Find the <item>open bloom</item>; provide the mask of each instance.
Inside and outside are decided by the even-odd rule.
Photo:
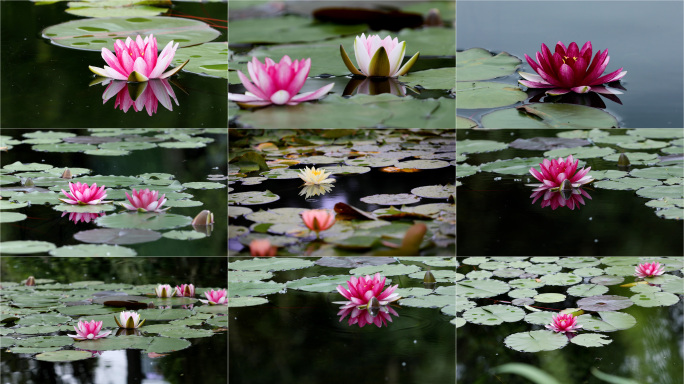
[[[98,190],[96,182],[90,187],[85,183],[76,182],[75,184],[70,182],[69,185],[70,193],[65,192],[63,188],[61,191],[67,196],[68,199],[58,199],[65,203],[75,205],[75,204],[82,205],[94,205],[104,203],[102,200],[107,196],[105,192],[105,187],[103,184]]]
[[[199,299],[203,304],[218,305],[224,304],[227,305],[227,294],[225,289],[216,290],[205,291],[206,300]]]
[[[305,169],[300,169],[300,174],[298,175],[301,179],[305,181],[305,185],[327,184],[336,182],[334,179],[329,178],[330,174],[327,174],[324,169],[317,169],[312,166],[310,170],[307,166]]]
[[[400,296],[394,292],[399,285],[390,286],[383,291],[386,282],[386,278],[377,273],[372,277],[368,275],[357,278],[352,276],[347,283],[349,289],[345,289],[342,285],[337,286],[337,291],[350,301],[346,302],[335,302],[346,305],[341,308],[346,308],[367,306],[371,299],[375,297],[378,301],[379,305],[383,306],[400,299]]]
[[[115,321],[120,328],[133,329],[137,328],[143,325],[145,321],[143,318],[142,322],[140,316],[137,312],[131,311],[123,311],[119,314],[119,318],[114,316]]]
[[[340,45],[340,52],[343,60],[348,69],[355,75],[370,77],[372,76],[387,77],[396,77],[406,74],[413,65],[419,56],[419,51],[401,67],[401,63],[404,57],[406,46],[405,41],[399,42],[397,38],[392,39],[389,35],[382,40],[378,35],[370,35],[367,37],[363,34],[360,36],[356,36],[354,47],[355,55],[359,70],[353,65],[342,45]]]
[[[176,286],[175,291],[175,296],[180,297],[193,297],[195,296],[194,289],[195,288],[193,284],[181,284],[180,286]]]
[[[270,241],[267,239],[255,239],[251,241],[249,247],[251,256],[275,256],[277,252],[277,247],[271,245]]]
[[[635,269],[635,273],[634,275],[641,278],[658,276],[664,274],[664,266],[657,262],[647,263],[639,264]]]
[[[316,232],[317,236],[320,231],[327,230],[335,224],[335,216],[326,210],[320,209],[310,210],[304,211],[301,215],[305,225],[311,230]]]
[[[161,284],[155,288],[155,292],[158,298],[169,298],[175,295],[175,290],[168,284],[161,285]]]
[[[334,83],[329,84],[315,91],[297,94],[305,83],[311,67],[311,58],[293,61],[285,54],[278,63],[267,57],[263,65],[255,56],[248,64],[248,71],[251,81],[239,70],[238,75],[243,85],[247,90],[245,95],[228,93],[229,100],[235,101],[239,105],[246,108],[266,106],[271,104],[282,105],[296,105],[301,102],[319,99],[333,89]]]
[[[553,315],[551,324],[544,326],[548,329],[557,332],[577,332],[577,329],[582,328],[582,326],[577,324],[577,320],[575,316],[571,314],[561,314]]]
[[[104,321],[99,321],[91,320],[90,322],[81,320],[74,328],[77,334],[66,334],[69,336],[77,340],[90,340],[102,338],[108,336],[112,331],[100,332]]]
[[[170,41],[159,55],[157,51],[157,39],[151,34],[143,39],[139,34],[135,40],[129,37],[124,41],[118,38],[114,44],[115,54],[103,46],[101,55],[108,65],[103,68],[89,66],[89,69],[97,75],[118,80],[141,82],[156,78],[164,79],[178,72],[187,62],[167,72],[163,73],[172,61],[179,44]]]
[[[550,95],[559,95],[571,92],[582,93],[593,91],[600,93],[621,93],[598,85],[618,80],[625,76],[627,72],[621,68],[607,75],[601,76],[609,62],[608,50],[597,52],[592,61],[592,46],[590,41],[586,42],[580,50],[574,41],[567,48],[560,40],[556,45],[553,55],[546,45],[542,43],[541,52],[536,52],[536,58],[539,63],[536,62],[525,53],[525,57],[528,63],[538,75],[522,72],[518,73],[525,79],[518,82],[530,88],[554,88],[545,92]]]
[[[162,209],[160,208],[167,200],[164,193],[159,199],[158,196],[159,191],[151,191],[148,189],[143,190],[141,189],[137,191],[134,188],[130,196],[127,191],[125,194],[131,204],[121,203],[122,206],[130,210],[136,210],[139,212],[162,212],[170,208]]]
[[[536,185],[535,192],[544,190],[564,188],[568,183],[563,184],[565,180],[568,180],[572,188],[577,188],[594,180],[591,176],[587,175],[591,167],[581,169],[577,172],[577,168],[579,160],[575,160],[571,154],[567,159],[560,158],[551,160],[545,159],[540,165],[541,172],[532,167],[529,172],[538,180],[543,183]]]

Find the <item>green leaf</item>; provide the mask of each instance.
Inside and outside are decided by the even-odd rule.
[[[489,305],[468,310],[463,314],[463,318],[472,323],[484,325],[498,325],[504,322],[516,322],[522,320],[526,313],[520,308],[510,305],[496,305]]]
[[[457,96],[456,103],[457,109],[471,109],[494,108],[510,105],[527,99],[527,94],[516,87],[513,87],[509,84],[493,82],[479,82],[469,81],[467,82],[456,82],[456,89]],[[487,126],[483,118],[483,125]]]
[[[520,66],[521,60],[505,52],[494,55],[485,49],[479,48],[473,48],[460,52],[456,52],[456,66],[458,69],[458,75],[457,80],[460,81],[486,80],[509,75],[514,73],[516,69]]]
[[[562,334],[545,330],[538,330],[540,331],[523,332],[510,335],[505,338],[504,342],[507,347],[520,352],[534,352],[555,350],[564,347],[568,342],[567,338]]]
[[[609,128],[618,126],[618,122],[612,115],[599,109],[581,105],[567,104],[534,103],[523,105],[524,109],[520,111],[515,108],[510,108],[499,110],[485,114],[482,118],[482,125],[486,128],[597,128]],[[486,108],[494,108],[487,104]]]
[[[87,351],[65,350],[60,350],[58,351],[52,351],[41,353],[35,356],[35,359],[42,361],[55,362],[67,362],[87,359],[92,357],[92,353]]]
[[[509,373],[518,375],[530,380],[536,384],[560,384],[562,383],[554,378],[554,377],[538,368],[530,365],[519,363],[510,363],[494,367],[493,372],[500,374],[503,373]]]

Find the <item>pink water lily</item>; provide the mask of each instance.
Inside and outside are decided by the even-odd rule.
[[[277,252],[277,247],[271,245],[270,241],[267,239],[254,239],[249,243],[250,252],[251,256],[275,256]]]
[[[592,167],[584,168],[577,170],[579,160],[575,160],[571,154],[565,159],[561,158],[552,160],[544,159],[540,166],[541,172],[532,167],[529,172],[538,180],[543,183],[536,185],[534,192],[552,189],[559,189],[564,185],[564,181],[567,180],[572,188],[576,188],[595,180],[587,174]],[[566,181],[565,185],[569,185]]]
[[[360,309],[356,307],[342,307],[336,315],[341,316],[339,320],[340,322],[348,315],[350,316],[348,322],[349,325],[357,324],[361,328],[368,324],[373,324],[380,328],[384,325],[387,326],[387,321],[392,322],[392,315],[399,316],[395,310],[389,306],[382,306],[374,317],[368,309]]]
[[[308,210],[301,213],[301,215],[305,225],[311,230],[316,232],[317,236],[320,231],[327,230],[335,224],[335,215],[326,210],[322,209],[317,209],[313,210]]]
[[[618,80],[625,76],[627,72],[620,69],[601,77],[608,64],[609,58],[607,48],[603,53],[598,51],[592,61],[592,46],[590,41],[586,42],[580,50],[574,41],[567,48],[560,40],[556,45],[553,55],[544,43],[541,47],[541,52],[536,53],[537,63],[525,53],[526,61],[538,75],[522,72],[518,73],[526,80],[519,80],[519,83],[530,88],[553,88],[545,92],[550,95],[562,95],[570,92],[585,93],[592,91],[600,93],[617,94],[622,93],[599,85]]]
[[[91,320],[90,322],[81,320],[74,328],[77,334],[67,334],[68,336],[73,338],[76,340],[92,340],[102,338],[108,336],[112,331],[100,332],[104,321],[99,321]]]
[[[662,275],[664,272],[664,266],[657,262],[651,263],[643,263],[638,265],[635,269],[635,273],[634,275],[640,278],[651,277]]]
[[[272,104],[281,105],[296,105],[302,102],[319,99],[328,93],[333,88],[334,83],[329,84],[315,91],[298,94],[307,79],[311,66],[311,58],[292,61],[286,54],[278,63],[267,57],[263,65],[255,56],[248,64],[248,71],[251,81],[240,71],[237,71],[240,79],[247,91],[245,95],[228,93],[229,100],[237,102],[239,106],[247,108],[267,106]]]
[[[61,201],[68,204],[77,205],[94,205],[108,202],[101,201],[107,196],[105,192],[105,187],[103,184],[98,190],[96,182],[90,188],[87,183],[82,183],[78,182],[74,183],[69,182],[70,193],[66,193],[64,189],[60,191],[67,196],[67,199],[58,199]]]
[[[114,316],[115,321],[120,328],[130,329],[134,329],[139,327],[143,325],[146,319],[141,319],[140,314],[136,312],[132,311],[121,311],[118,318]]]
[[[200,299],[201,302],[205,304],[216,305],[228,305],[227,298],[227,294],[226,289],[215,290],[211,289],[210,291],[206,291],[205,294],[207,300]]]
[[[130,196],[127,191],[125,194],[131,204],[121,203],[122,206],[129,210],[136,210],[139,212],[162,212],[170,208],[162,209],[160,208],[167,200],[164,193],[159,199],[158,195],[158,191],[146,189],[144,190],[141,189],[137,191],[134,187]]]
[[[151,116],[156,113],[160,104],[169,111],[173,111],[173,105],[172,100],[179,105],[176,95],[167,79],[154,79],[143,83],[131,84],[124,81],[111,81],[102,96],[104,104],[115,96],[114,108],[122,109],[126,114],[131,107],[137,112],[144,110]],[[135,99],[130,95],[137,96]]]
[[[557,332],[577,332],[578,329],[582,328],[582,326],[578,324],[577,319],[574,315],[570,314],[564,314],[560,313],[562,314],[553,315],[551,324],[544,326],[548,329]]]
[[[157,48],[157,39],[151,34],[143,39],[139,34],[135,40],[127,37],[125,41],[118,39],[114,42],[115,54],[103,46],[101,55],[108,65],[103,68],[89,66],[90,70],[97,75],[118,80],[141,82],[156,78],[164,79],[178,72],[188,61],[170,71],[163,73],[172,61],[179,44],[170,41],[159,55]]]
[[[72,212],[63,212],[61,217],[63,217],[68,213],[69,215],[69,220],[75,223],[84,222],[88,223],[96,219],[101,216],[106,215],[103,213],[90,213]]]
[[[355,37],[354,50],[356,61],[359,67],[358,70],[352,63],[342,45],[340,45],[340,51],[344,64],[354,75],[370,77],[394,77],[405,75],[413,65],[419,56],[419,51],[402,66],[401,65],[406,48],[405,41],[399,42],[396,37],[392,39],[389,35],[382,40],[379,35],[370,35],[367,37],[363,34]]]
[[[181,284],[180,286],[176,286],[175,291],[175,295],[178,297],[194,297],[195,295],[195,288],[193,284]]]
[[[533,192],[530,198],[533,198],[532,205],[542,196],[542,200],[540,204],[542,208],[549,206],[555,211],[558,207],[566,207],[573,211],[575,207],[579,210],[581,205],[585,205],[584,197],[585,197],[591,200],[591,196],[583,188],[574,188],[570,191],[566,191],[565,195],[560,191],[554,191],[547,189]]]
[[[372,277],[368,275],[357,278],[352,276],[347,282],[348,290],[341,285],[337,286],[337,291],[346,298],[349,302],[335,302],[341,304],[347,304],[341,308],[361,307],[367,306],[370,300],[375,297],[379,301],[379,305],[383,306],[400,299],[400,296],[394,292],[399,285],[390,286],[383,291],[386,282],[386,278],[377,273]]]

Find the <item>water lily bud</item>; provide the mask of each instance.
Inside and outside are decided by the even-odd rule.
[[[34,187],[35,185],[32,179],[30,178],[26,178],[24,182],[23,181],[23,186],[26,187]]]
[[[619,157],[617,165],[619,170],[625,171],[629,169],[631,163],[630,162],[627,156],[623,153],[621,153]]]
[[[380,305],[379,301],[376,297],[372,297],[369,302],[368,305],[368,310],[369,312],[372,317],[376,317],[379,313],[380,309]]]
[[[429,270],[424,274],[423,284],[426,289],[434,289],[436,285],[436,280],[433,274]]]
[[[27,286],[34,286],[36,285],[35,278],[33,276],[29,276],[26,281],[25,284]]]
[[[194,226],[196,225],[199,226],[206,226],[210,225],[214,223],[214,216],[212,212],[208,210],[203,210],[194,218],[191,224]]]
[[[443,26],[443,23],[439,9],[433,8],[428,11],[428,13],[425,19],[424,25],[429,27],[438,26]]]
[[[572,190],[572,182],[568,179],[566,179],[561,183],[560,188],[561,191],[565,191]]]
[[[60,178],[65,179],[71,179],[72,177],[72,175],[69,169],[67,168],[66,168],[62,175],[61,174]]]

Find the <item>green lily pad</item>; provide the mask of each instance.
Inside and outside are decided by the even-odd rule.
[[[29,193],[16,193],[11,195],[9,199],[10,201],[14,201],[22,203],[31,203],[31,205],[55,204],[61,204],[59,198],[66,198],[62,193],[62,197],[59,194],[51,192],[31,192]]]
[[[189,182],[183,184],[183,187],[193,189],[217,189],[224,188],[227,186],[226,185],[222,183],[210,182]]]
[[[54,249],[49,252],[50,256],[65,257],[127,257],[136,256],[137,254],[133,249],[112,245],[99,245],[83,244],[85,245],[65,246]]]
[[[149,345],[145,351],[147,353],[167,353],[176,351],[181,350],[187,348],[191,346],[191,342],[183,339],[171,337],[154,337]]]
[[[183,67],[183,71],[200,74],[208,76],[228,78],[228,42],[210,42],[195,46],[177,49],[172,64],[177,67],[187,60],[191,60]]]
[[[228,307],[239,307],[252,306],[261,305],[266,303],[269,301],[265,298],[259,297],[231,297],[228,301]]]
[[[566,104],[533,103],[524,105],[525,111],[519,111],[515,108],[510,108],[499,110],[483,115],[481,124],[486,128],[600,128],[618,127],[618,122],[612,115],[599,109],[581,105]]]
[[[467,310],[463,315],[463,318],[472,323],[484,325],[498,325],[504,322],[516,322],[521,320],[525,317],[525,313],[522,309],[509,305],[504,305],[494,304]]]
[[[144,349],[148,347],[151,342],[151,339],[146,337],[130,335],[113,337],[110,335],[109,337],[93,340],[76,341],[74,346],[81,349],[92,351],[105,351],[129,349]]]
[[[460,81],[486,80],[509,75],[514,73],[521,63],[520,59],[505,52],[494,55],[485,49],[479,48],[474,48],[456,53],[456,66],[458,69],[458,75],[457,80]]]
[[[375,273],[379,273],[383,276],[387,276],[406,275],[419,271],[420,269],[419,267],[414,265],[392,264],[387,264],[383,265],[374,265],[359,267],[350,270],[349,273],[356,276],[365,275],[374,275]]]
[[[208,236],[206,234],[194,231],[182,231],[176,230],[174,231],[169,231],[162,234],[163,237],[178,240],[194,240],[204,238]]]
[[[92,353],[87,351],[65,350],[60,350],[56,351],[50,351],[38,354],[34,358],[41,361],[56,362],[67,362],[87,359],[92,357]]]
[[[669,145],[667,142],[651,140],[650,139],[644,141],[621,143],[617,145],[621,147],[629,149],[652,149],[663,148]]]
[[[591,284],[580,284],[572,287],[568,289],[567,293],[574,296],[585,297],[595,296],[602,295],[610,290],[605,285]]]
[[[475,174],[479,171],[479,166],[475,166],[467,164],[460,164],[456,165],[456,176],[457,178],[466,177]]]
[[[649,168],[634,169],[630,173],[630,175],[636,177],[650,179],[667,179],[673,177],[682,177],[684,174],[684,168],[680,167],[653,167]]]
[[[276,18],[262,19],[243,19],[231,21],[230,38],[231,44],[248,43],[279,43],[308,42],[326,39],[343,35],[355,35],[366,31],[367,26],[362,24],[356,25],[340,25],[329,23],[315,23],[312,18],[290,15]]]
[[[97,2],[72,1],[68,4],[69,8],[64,11],[77,16],[98,18],[107,17],[127,17],[127,18],[156,16],[167,11],[167,9],[148,5],[138,5],[136,0],[101,0]]]
[[[15,212],[3,212],[0,216],[0,223],[4,223],[17,222],[25,220],[27,217],[26,215],[21,213]]]
[[[16,340],[16,345],[23,347],[41,348],[52,347],[60,347],[74,344],[74,339],[68,336],[37,336],[35,337],[30,337]]]
[[[188,317],[192,315],[192,311],[185,309],[143,309],[138,311],[141,317],[150,321],[170,320],[183,319]]]
[[[10,241],[0,242],[0,254],[8,255],[9,254],[25,254],[46,253],[56,248],[55,244],[49,242],[28,240],[29,241]],[[3,217],[4,215],[7,213],[3,213]]]
[[[231,262],[228,265],[229,269],[245,271],[282,271],[306,268],[314,265],[312,261],[294,258],[278,258],[266,260],[256,258],[251,260],[242,260]]]
[[[302,219],[300,213],[306,210],[302,208],[277,208],[264,211],[262,210],[245,215],[245,218],[251,221],[262,223],[271,223],[275,224],[278,223],[282,224],[286,223],[293,224],[297,224],[302,223]]]
[[[510,286],[502,281],[494,280],[462,280],[456,283],[456,292],[457,296],[469,298],[480,298],[493,297],[507,292],[510,290]]]
[[[54,168],[53,166],[48,164],[32,163],[23,164],[17,161],[17,162],[6,165],[2,168],[6,170],[15,172],[18,171],[43,171],[48,170]]]
[[[679,302],[679,298],[677,295],[667,292],[653,292],[649,293],[640,293],[629,298],[635,304],[642,307],[669,306],[670,306]]]
[[[282,283],[278,283],[271,281],[266,282],[260,281],[256,281],[252,282],[239,282],[231,283],[228,288],[228,296],[232,298],[236,296],[260,296],[273,294],[285,289],[286,285]]]
[[[153,230],[170,229],[187,226],[191,224],[193,218],[180,215],[165,213],[158,214],[152,213],[125,212],[117,214],[99,217],[95,221],[98,225],[109,228],[124,228],[147,229]]]
[[[508,144],[500,142],[488,140],[463,140],[461,141],[457,141],[456,146],[457,156],[458,154],[477,153],[481,153],[488,152],[497,151],[508,148]]]
[[[591,296],[577,301],[577,306],[586,311],[616,311],[630,307],[635,303],[628,298],[623,296],[609,295],[600,295],[598,296]]]
[[[431,69],[408,73],[406,76],[401,77],[401,81],[412,86],[420,85],[422,87],[426,89],[442,89],[449,90],[455,88],[456,68],[446,67],[448,68],[443,68]]]
[[[210,41],[221,35],[204,22],[185,18],[166,17],[142,17],[124,18],[116,17],[79,19],[63,23],[46,28],[42,33],[43,37],[51,40],[54,44],[66,47],[84,50],[99,51],[104,47],[112,50],[115,38],[124,39],[129,36],[146,35],[152,34],[157,38],[158,46],[163,47],[171,40],[183,47],[194,45]]]
[[[587,347],[598,347],[606,345],[611,343],[612,339],[606,335],[593,333],[588,334],[581,334],[574,337],[570,340],[571,343],[582,346]]]
[[[450,296],[434,295],[428,295],[412,298],[407,298],[399,300],[399,305],[404,306],[410,307],[427,308],[441,308],[450,305],[454,304],[454,297]]]
[[[680,186],[660,186],[648,187],[637,190],[637,195],[647,198],[654,199],[667,198],[680,199],[684,198],[684,189]]]
[[[309,292],[321,292],[326,293],[331,292],[335,292],[337,286],[342,285],[346,287],[346,283],[349,279],[349,276],[345,275],[327,276],[324,275],[311,278],[304,277],[304,278],[287,282],[287,288],[296,289]]]
[[[637,190],[641,188],[647,187],[651,187],[661,185],[660,181],[650,179],[636,178],[626,177],[616,180],[605,180],[599,181],[593,184],[598,188],[608,189],[615,190]]]
[[[368,204],[387,205],[406,205],[416,203],[420,201],[420,197],[410,194],[402,193],[404,194],[383,194],[368,196],[359,199],[361,201]]]
[[[502,174],[519,175],[524,175],[529,174],[530,168],[539,166],[539,164],[543,162],[544,158],[536,157],[532,158],[518,158],[503,160],[498,160],[490,163],[480,164],[480,170],[489,172],[493,172]]]
[[[261,204],[267,204],[280,199],[280,196],[277,195],[268,190],[262,192],[251,192],[229,193],[228,198],[228,204],[256,205]]]
[[[626,313],[609,311],[598,312],[600,319],[588,314],[577,316],[578,324],[582,325],[582,329],[587,331],[610,332],[627,329],[633,327],[637,322],[635,318],[631,315]]]
[[[456,118],[456,128],[459,129],[465,129],[476,128],[479,126],[478,123],[473,120],[464,117],[458,116]]]
[[[448,167],[450,164],[447,162],[439,160],[412,160],[408,161],[398,162],[394,164],[395,167],[404,169],[404,168],[427,169],[435,169]]]
[[[117,208],[112,204],[81,205],[64,204],[60,204],[52,207],[55,211],[74,213],[93,213],[110,212],[115,210]],[[64,196],[61,197],[65,198]]]
[[[538,330],[540,331],[522,332],[513,334],[508,336],[504,339],[504,343],[507,347],[520,352],[534,352],[555,350],[564,347],[568,342],[567,338],[562,334],[545,330]]]
[[[562,157],[566,157],[572,155],[577,158],[591,158],[602,157],[613,153],[616,151],[613,149],[604,147],[593,146],[589,147],[561,148],[544,152],[544,157],[551,157],[555,158]]]
[[[456,103],[457,109],[470,109],[493,108],[501,107],[517,103],[523,101],[527,98],[527,94],[518,88],[504,83],[467,81],[469,82],[456,82],[456,89],[457,98]],[[483,117],[483,125],[487,126]]]
[[[562,294],[556,293],[543,293],[545,294],[540,294],[533,297],[533,299],[537,302],[546,303],[550,303],[561,302],[565,300],[566,296]]]
[[[684,209],[680,208],[667,208],[669,209],[658,210],[654,213],[658,216],[662,218],[669,219],[680,220],[684,218]]]

